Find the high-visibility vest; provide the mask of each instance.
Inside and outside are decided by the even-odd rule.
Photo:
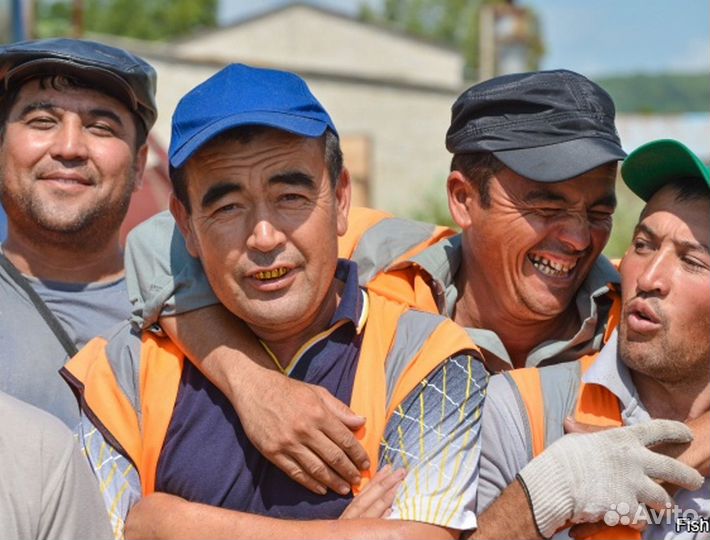
[[[137,335],[129,326],[124,326],[109,337],[95,338],[64,366],[62,374],[77,394],[83,411],[111,445],[133,463],[140,475],[144,496],[155,491],[157,466],[177,396],[184,358],[181,352],[169,339],[146,332]],[[358,414],[366,418],[366,424],[355,434],[369,455],[371,468],[362,474],[363,478],[371,478],[376,472],[380,444],[388,421],[396,408],[417,385],[444,360],[459,353],[479,352],[465,330],[445,317],[414,310],[369,292],[369,313],[355,375],[350,407]],[[386,375],[385,366],[390,370],[397,369],[396,376]],[[362,485],[352,487],[357,494]],[[387,379],[397,381],[388,387]],[[407,339],[396,339],[399,332]]]
[[[444,239],[458,234],[453,229],[394,217],[387,212],[361,207],[351,208],[346,235],[339,239],[339,257],[351,259],[358,264],[359,284],[382,296],[421,310],[433,313],[439,313],[432,286],[426,273],[411,265],[404,269],[390,269],[417,255],[429,247]]]
[[[526,368],[509,371],[503,374],[517,392],[524,407],[527,417],[526,436],[534,458],[563,434],[563,421],[566,416],[572,416],[579,422],[596,426],[609,427],[618,427],[623,425],[620,405],[617,397],[606,388],[596,384],[585,384],[582,380],[583,375],[593,365],[598,353],[584,356],[578,361],[542,368]],[[590,537],[596,539],[641,539],[640,532],[626,526],[618,525],[614,527],[607,527]],[[617,294],[610,311],[609,322],[604,338],[605,343],[618,324],[621,313],[621,300]]]

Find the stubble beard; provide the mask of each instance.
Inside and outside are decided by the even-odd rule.
[[[14,196],[7,193],[0,177],[0,199],[5,207],[9,223],[16,224],[17,228],[32,231],[33,241],[40,243],[50,243],[55,246],[72,249],[78,252],[94,251],[106,245],[116,234],[126,216],[136,181],[135,171],[131,171],[125,181],[126,185],[120,199],[111,203],[105,198],[99,200],[96,205],[71,212],[61,212],[61,201],[55,200],[48,204],[40,198],[27,193]]]

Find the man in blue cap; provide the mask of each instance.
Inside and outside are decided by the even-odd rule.
[[[0,47],[0,200],[8,216],[8,233],[0,255],[0,304],[4,313],[0,321],[0,389],[49,412],[73,428],[79,419],[76,401],[56,372],[71,354],[102,331],[127,318],[131,310],[124,278],[123,254],[119,242],[119,228],[144,169],[147,154],[146,137],[156,118],[155,93],[156,75],[151,66],[126,51],[95,42],[66,39],[55,39],[16,43]]]
[[[252,538],[267,531],[285,537],[396,534],[400,536],[453,537],[476,526],[473,511],[476,477],[478,420],[487,377],[476,348],[463,330],[445,317],[416,311],[359,287],[356,263],[336,258],[338,236],[345,233],[350,197],[350,183],[333,122],[302,79],[291,73],[231,64],[187,94],[175,110],[169,155],[174,193],[170,205],[191,256],[201,264],[223,307],[246,323],[279,372],[325,389],[367,419],[356,435],[367,452],[368,465],[362,476],[371,478],[379,466],[408,464],[409,474],[391,512],[396,521],[374,520],[318,521],[341,517],[381,517],[391,506],[376,500],[377,511],[353,512],[349,484],[337,493],[310,492],[269,462],[248,439],[240,420],[224,395],[167,338],[126,325],[90,342],[62,371],[80,399],[83,413],[80,437],[101,484],[116,532],[121,532],[130,508],[143,495],[150,495],[142,506],[159,505],[170,494],[180,497],[170,511],[153,512],[148,531],[158,534],[214,537],[233,533]]]

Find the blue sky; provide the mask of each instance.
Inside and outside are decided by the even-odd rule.
[[[710,72],[710,38],[709,34],[710,2],[706,0],[518,0],[518,4],[533,7],[540,17],[547,54],[540,67],[545,69],[566,67],[593,77],[615,74],[673,72]],[[241,16],[285,3],[285,0],[220,0],[220,18],[223,23],[228,23]],[[311,3],[354,14],[363,0],[311,0]],[[366,0],[373,5],[378,5],[378,0]]]

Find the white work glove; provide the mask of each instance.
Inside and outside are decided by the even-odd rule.
[[[585,434],[569,434],[558,440],[532,461],[517,476],[527,493],[539,532],[547,539],[567,523],[597,522],[602,520],[605,514],[622,503],[629,504],[629,517],[635,516],[640,503],[656,509],[663,509],[667,503],[672,503],[670,496],[655,480],[672,483],[692,491],[699,489],[704,480],[698,472],[674,459],[651,451],[647,448],[664,443],[686,443],[694,439],[691,430],[682,423],[668,420],[653,420],[646,423]]]

